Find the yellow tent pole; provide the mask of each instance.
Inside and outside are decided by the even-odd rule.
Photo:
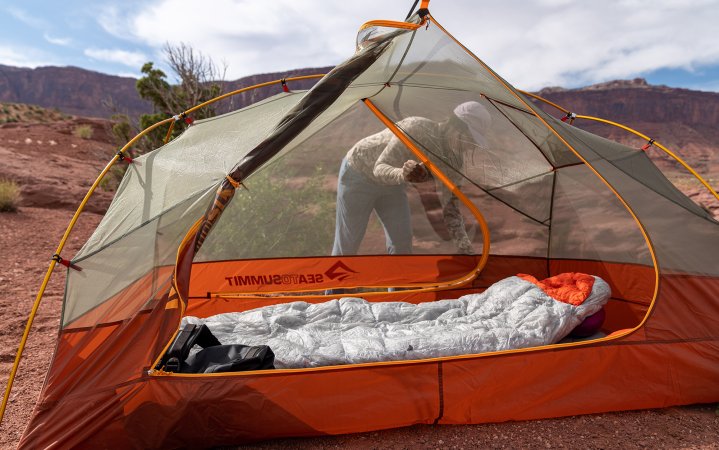
[[[566,114],[570,113],[570,111],[562,107],[557,104],[537,95],[526,91],[519,90],[517,91],[532,98],[536,99],[552,106],[565,113]]]
[[[313,75],[309,75],[293,77],[289,77],[282,79],[275,80],[258,84],[248,87],[236,90],[219,96],[188,109],[184,114],[189,114],[208,105],[216,102],[231,96],[233,96],[246,91],[268,86],[275,84],[282,83],[282,81],[294,81],[307,79],[320,78],[324,77],[326,74],[315,74]]]
[[[719,200],[719,195],[703,177],[699,174],[686,162],[676,154],[655,140],[632,128],[622,124],[612,121],[592,116],[582,115],[576,115],[575,118],[596,121],[620,128],[628,132],[638,136],[656,146],[679,163],[702,184],[705,188],[711,192],[713,196]],[[569,115],[569,110],[568,110],[542,97],[525,91],[518,91],[526,95],[552,106]]]
[[[104,177],[118,160],[125,157],[124,152],[132,146],[139,139],[160,126],[170,122],[170,127],[165,140],[166,144],[174,126],[175,118],[171,117],[158,122],[143,130],[127,143],[104,168],[86,194],[71,220],[57,248],[55,255],[60,255],[71,232],[90,198]],[[18,348],[13,366],[11,370],[2,403],[0,407],[0,423],[2,422],[13,384],[33,322],[51,275],[58,261],[53,259],[50,264],[43,280],[28,318],[26,326]],[[237,90],[221,95],[189,109],[182,114],[186,115],[205,106],[231,96],[250,90],[288,81],[300,80],[324,77],[324,74],[314,74],[276,80],[255,85]]]
[[[2,403],[0,406],[0,423],[2,422],[12,387],[33,322],[51,275],[56,265],[57,260],[53,259],[49,266],[37,295],[31,311],[17,351],[13,366],[11,370]],[[90,188],[72,218],[56,250],[55,255],[60,255],[66,243],[71,231],[74,227],[81,213],[85,207],[91,196],[99,185],[104,176],[108,173],[112,166],[122,157],[124,158],[124,152],[138,140],[149,132],[173,119],[169,118],[155,124],[145,129],[126,144],[113,158],[102,171]]]
[[[397,136],[420,160],[430,171],[435,176],[444,184],[448,187],[453,194],[469,209],[478,221],[483,237],[483,248],[480,260],[473,274],[460,280],[459,286],[466,284],[472,280],[482,271],[486,264],[489,257],[490,245],[490,232],[484,216],[468,197],[420,150],[416,146],[384,113],[377,108],[372,101],[368,99],[364,99],[363,101],[385,126]]]
[[[293,81],[318,78],[322,78],[326,74],[312,74],[314,75],[309,75],[284,78],[258,84],[243,88],[223,94],[200,104],[193,107],[173,118],[173,122],[171,123],[164,141],[165,144],[170,140],[172,131],[174,127],[174,123],[178,120],[177,117],[183,117],[199,109],[208,105],[232,96],[248,91],[288,81]]]
[[[719,195],[703,177],[699,174],[687,163],[680,157],[668,149],[660,143],[637,131],[627,126],[608,120],[596,117],[583,115],[577,115],[575,118],[595,121],[618,127],[644,139],[656,146],[678,162],[698,180],[705,187],[710,191],[717,200],[719,200]]]

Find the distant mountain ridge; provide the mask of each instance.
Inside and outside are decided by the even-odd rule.
[[[719,123],[719,93],[667,87],[663,85],[651,85],[641,78],[631,80],[617,80],[575,89],[551,88],[542,89],[538,94],[564,107],[580,114],[596,116],[621,122],[652,122],[681,123],[687,125],[717,127]]]
[[[136,79],[105,74],[75,67],[40,67],[33,69],[0,65],[0,102],[32,104],[48,108],[55,108],[65,113],[87,117],[109,118],[114,112],[104,105],[110,98],[118,112],[125,113],[133,117],[152,111],[152,105],[139,97],[135,87]],[[227,92],[244,87],[292,76],[327,73],[332,67],[300,69],[282,72],[252,75],[235,80],[225,82],[224,91]],[[279,91],[277,87],[268,87],[239,94],[233,98],[233,107],[238,108],[248,105]],[[316,80],[304,80],[289,83],[290,87],[296,89],[305,89],[313,85]]]
[[[719,128],[719,93],[696,91],[685,89],[650,85],[642,78],[632,80],[618,80],[575,89],[552,87],[541,90],[538,94],[578,113],[597,116],[626,123],[647,122],[681,123],[686,125]],[[111,98],[118,110],[134,116],[151,111],[151,105],[138,97],[134,78],[109,75],[75,67],[40,67],[33,69],[0,65],[0,102],[35,104],[47,108],[55,108],[63,112],[80,116],[108,118],[112,113],[102,102]],[[333,67],[319,67],[253,75],[225,82],[225,92],[286,77],[327,73]],[[239,94],[235,99],[233,107],[246,106],[279,91],[279,87],[274,86]],[[314,84],[315,80],[290,82],[290,88],[304,89]]]
[[[75,67],[40,67],[33,69],[12,67],[0,65],[0,102],[7,102],[32,104],[48,108],[55,108],[63,112],[80,116],[107,118],[113,113],[103,105],[103,101],[112,98],[121,109],[133,114],[151,111],[151,104],[139,98],[135,86],[136,79],[104,74]]]
[[[578,114],[594,116],[619,122],[634,128],[674,149],[680,149],[705,170],[713,173],[719,171],[719,93],[705,92],[651,85],[641,78],[631,80],[617,80],[575,89],[552,87],[538,91],[540,95]],[[33,104],[84,117],[108,118],[112,113],[104,103],[110,98],[117,110],[135,117],[151,110],[151,105],[139,98],[135,88],[136,79],[103,74],[74,67],[41,67],[34,69],[0,66],[0,102]],[[286,77],[328,73],[333,67],[319,67],[247,76],[234,81],[226,81],[223,87],[225,92]],[[219,113],[245,106],[282,91],[279,84],[237,94],[218,106]],[[642,145],[636,138],[622,130],[584,121],[576,124],[595,133],[629,145]],[[289,88],[296,90],[310,88],[317,80],[288,81]],[[536,103],[558,118],[563,114],[551,106]]]

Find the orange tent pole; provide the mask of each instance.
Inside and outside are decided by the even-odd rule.
[[[470,276],[461,281],[460,285],[467,283],[476,277],[486,265],[489,256],[490,244],[490,234],[488,226],[482,214],[479,210],[453,182],[420,150],[417,147],[397,126],[368,99],[362,100],[376,116],[412,151],[431,172],[435,176],[444,184],[449,188],[451,192],[465,204],[478,221],[483,237],[483,248],[481,257],[476,269]]]

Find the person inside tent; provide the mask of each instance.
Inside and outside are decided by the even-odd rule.
[[[412,234],[409,205],[406,190],[407,183],[423,183],[435,180],[423,164],[417,162],[414,155],[388,128],[378,133],[364,138],[352,147],[342,161],[338,182],[335,238],[332,252],[332,256],[357,254],[359,248],[365,234],[371,212],[375,211],[384,229],[388,254],[412,254]],[[422,145],[437,166],[459,187],[464,179],[458,171],[463,167],[465,158],[479,147],[486,147],[487,142],[484,136],[491,124],[491,115],[485,106],[475,100],[458,105],[446,121],[437,122],[421,117],[408,117],[396,124],[400,129]],[[464,254],[474,253],[459,207],[459,199],[438,179],[435,183],[441,194],[442,213],[444,221],[458,252]]]

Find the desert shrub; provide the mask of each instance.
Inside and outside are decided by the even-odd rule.
[[[20,188],[14,181],[10,180],[0,179],[0,212],[16,212],[18,208],[20,199]]]
[[[334,235],[336,193],[327,187],[326,178],[319,167],[310,177],[293,177],[291,168],[284,164],[276,164],[262,170],[247,179],[247,188],[240,187],[209,236],[202,249],[199,258],[216,259],[265,258],[330,254]]]
[[[73,135],[82,139],[91,139],[93,135],[93,130],[91,126],[89,125],[80,125],[76,127],[75,127],[73,131]]]

